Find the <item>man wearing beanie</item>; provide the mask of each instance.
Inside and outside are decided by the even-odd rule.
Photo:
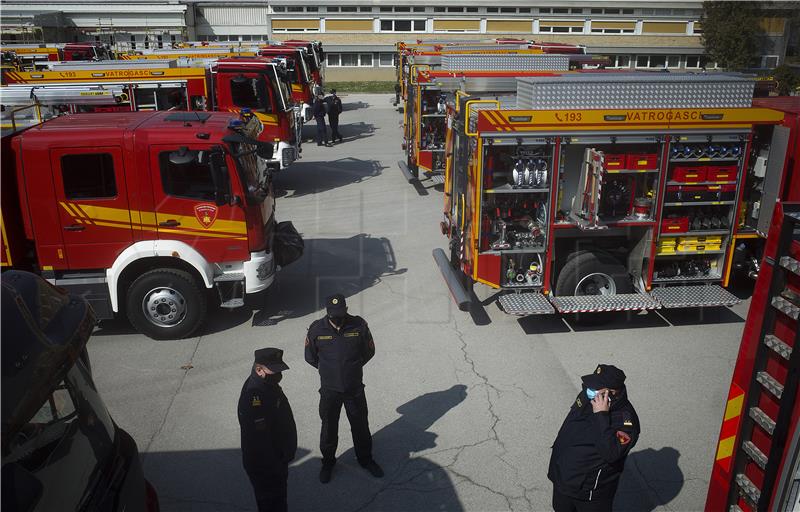
[[[251,374],[243,385],[238,404],[238,416],[241,432],[241,444],[244,468],[253,486],[259,512],[279,512],[287,510],[287,493],[288,463],[294,459],[297,446],[297,431],[291,408],[279,384],[283,372],[289,368],[282,360],[283,351],[275,348],[263,348],[255,351],[255,361]]]
[[[366,322],[361,317],[348,315],[345,297],[341,294],[336,294],[326,299],[327,315],[311,324],[305,342],[305,360],[319,370],[321,382],[319,412],[322,422],[320,440],[320,447],[322,454],[322,466],[319,476],[321,483],[328,483],[332,476],[338,442],[338,429],[341,410],[344,406],[351,428],[355,453],[359,464],[373,476],[380,479],[384,473],[372,457],[372,437],[369,429],[367,403],[362,379],[364,366],[375,354],[374,342]]]
[[[627,455],[638,440],[640,429],[638,417],[627,397],[624,372],[614,366],[599,364],[593,373],[582,377],[583,388],[573,404],[553,444],[547,477],[554,483],[552,505],[555,512],[610,512]]]

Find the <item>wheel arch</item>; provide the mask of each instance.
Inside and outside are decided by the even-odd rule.
[[[208,289],[213,288],[214,266],[209,262],[195,249],[184,242],[171,240],[154,240],[138,242],[129,247],[119,255],[112,266],[106,271],[112,310],[117,314],[120,310],[120,295],[135,278],[145,272],[157,268],[172,268],[186,271],[201,282]]]

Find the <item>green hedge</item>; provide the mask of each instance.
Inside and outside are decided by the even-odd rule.
[[[325,82],[325,92],[327,93],[332,89],[336,89],[337,94],[352,93],[394,93],[394,88],[395,82],[391,81],[360,81],[356,82]]]

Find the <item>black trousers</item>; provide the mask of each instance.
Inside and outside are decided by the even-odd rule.
[[[288,465],[278,472],[255,470],[247,470],[247,473],[253,487],[259,512],[287,512],[288,508],[287,501],[287,493]]]
[[[326,466],[332,466],[336,461],[336,451],[338,443],[338,431],[341,408],[344,406],[351,428],[356,457],[359,463],[363,465],[369,463],[372,459],[372,439],[368,423],[368,411],[366,398],[363,388],[353,393],[343,393],[322,388],[320,392],[319,412],[322,423],[320,439],[320,449],[322,453],[322,463]]]
[[[338,130],[339,120],[337,115],[330,115],[329,113],[328,119],[331,129],[331,140],[334,141],[338,139],[342,141],[342,137]]]
[[[552,506],[555,512],[611,512],[614,498],[614,493],[609,494],[605,492],[603,496],[597,497],[591,501],[585,501],[576,499],[565,495],[559,492],[554,487],[552,499]]]
[[[317,144],[328,143],[327,131],[325,122],[324,118],[315,118],[316,122]]]

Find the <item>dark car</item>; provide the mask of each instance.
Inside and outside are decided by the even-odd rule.
[[[159,511],[157,494],[144,477],[137,447],[133,439],[112,420],[93,382],[85,346],[97,321],[86,300],[65,293],[34,274],[18,271],[2,273],[2,322],[0,342],[2,353],[2,509],[13,511]]]

